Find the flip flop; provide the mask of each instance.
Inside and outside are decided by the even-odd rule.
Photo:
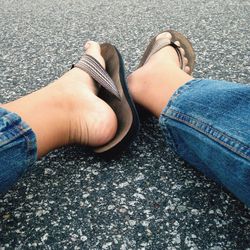
[[[190,67],[190,72],[187,74],[192,74],[194,68],[195,60],[195,55],[194,50],[191,43],[185,36],[178,32],[173,30],[167,30],[160,33],[153,38],[147,48],[139,64],[138,68],[142,67],[149,59],[150,57],[161,49],[167,46],[172,46],[176,51],[179,58],[180,66],[180,67],[183,71],[185,66],[184,64],[183,57],[181,53],[180,48],[183,48],[185,52],[185,56],[188,60],[188,64],[186,66]],[[162,38],[156,39],[158,35],[159,35],[166,32],[170,33],[173,37],[170,39],[166,38]],[[177,40],[178,42],[179,40],[180,45],[176,45]]]
[[[106,69],[104,69],[100,63],[93,57],[89,55],[83,55],[79,62],[71,67],[76,67],[81,69],[90,75],[100,86],[99,92],[98,96],[106,102],[115,112],[118,122],[118,126],[116,134],[113,139],[104,145],[94,148],[94,152],[107,156],[114,156],[124,150],[133,141],[139,130],[139,118],[133,101],[129,93],[126,81],[123,60],[118,50],[112,45],[108,43],[100,44],[101,50],[101,54],[104,59]]]
[[[154,37],[149,44],[146,49],[142,57],[138,66],[138,68],[142,67],[150,58],[151,56],[163,48],[167,46],[171,46],[175,49],[179,59],[181,69],[184,70],[185,67],[182,52],[181,54],[180,48],[183,48],[185,52],[185,56],[188,60],[188,64],[186,66],[190,67],[190,71],[188,74],[192,75],[193,69],[194,69],[195,59],[195,55],[194,50],[191,43],[185,36],[178,32],[173,30],[167,30],[162,32],[161,32]],[[140,115],[140,119],[144,119],[152,115],[145,108],[138,104],[136,104],[137,110]],[[171,39],[165,37],[157,39],[158,35],[159,35],[166,32],[170,33],[172,37]],[[176,45],[175,42],[176,42],[179,41],[180,45]]]

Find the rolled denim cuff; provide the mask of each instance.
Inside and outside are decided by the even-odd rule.
[[[160,116],[159,121],[161,128],[164,134],[166,140],[165,141],[167,145],[168,146],[176,153],[178,154],[178,151],[175,142],[174,137],[172,134],[170,129],[168,129],[168,126],[166,126],[165,127],[167,118],[166,117],[164,114],[165,114],[171,110],[171,107],[174,106],[175,99],[179,97],[182,93],[186,92],[189,88],[191,88],[193,84],[200,84],[198,83],[202,80],[200,79],[194,79],[196,80],[191,80],[180,87],[178,88],[172,96],[163,110]]]
[[[37,148],[36,137],[33,131],[29,126],[29,125],[22,121],[21,117],[14,113],[6,110],[0,107],[0,193],[5,193],[12,185],[16,183],[23,173],[36,161],[37,157]]]
[[[201,79],[194,79],[181,86],[174,94],[161,114],[159,121],[168,145],[181,157],[206,175],[223,185],[250,208],[250,127],[249,123],[250,117],[250,85],[215,80]]]

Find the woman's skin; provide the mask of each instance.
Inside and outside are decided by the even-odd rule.
[[[116,115],[109,105],[97,96],[98,92],[98,88],[91,77],[86,73],[78,68],[74,68],[66,73],[57,80],[45,87],[37,91],[12,102],[0,105],[1,107],[18,114],[33,130],[36,136],[37,141],[38,155],[39,158],[54,149],[65,145],[77,143],[92,146],[99,146],[105,144],[115,136],[117,125]],[[176,52],[171,46],[167,46],[153,55],[145,65],[134,72],[128,77],[128,83],[131,94],[135,101],[150,111],[157,117],[158,117],[172,95],[181,85],[182,85],[193,78],[187,74],[190,71],[189,67],[185,67],[186,73],[179,68],[179,60]],[[100,45],[92,41],[85,44],[85,53],[91,55],[105,67],[105,63],[100,53]],[[163,33],[157,37],[165,36],[171,39],[171,34],[167,33]],[[187,59],[185,58],[183,63],[187,64]]]
[[[130,91],[135,102],[139,103],[142,106],[151,112],[155,116],[158,118],[171,97],[178,88],[187,82],[194,78],[187,73],[191,70],[188,66],[185,66],[185,71],[181,70],[178,56],[175,50],[172,46],[168,46],[163,48],[159,51],[151,56],[147,63],[142,67],[138,69],[134,72],[128,77],[128,83]],[[163,33],[159,35],[158,34],[157,38],[163,37],[167,37],[171,39],[171,33]],[[188,61],[186,57],[184,57],[184,65],[188,65]],[[185,56],[185,51],[181,48],[181,53]],[[177,46],[181,43],[176,42]]]
[[[3,108],[16,113],[21,116],[24,121],[31,127],[36,135],[37,140],[38,156],[39,158],[54,149],[69,144],[78,143],[92,146],[96,146],[104,144],[113,138],[116,132],[117,126],[117,122],[116,115],[108,104],[96,96],[98,89],[93,80],[87,73],[77,68],[73,68],[57,80],[45,87],[37,91],[12,102],[2,105]],[[94,57],[105,67],[103,58],[101,57],[99,44],[93,42],[88,42],[85,46],[86,53]]]

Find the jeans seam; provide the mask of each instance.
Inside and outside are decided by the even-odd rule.
[[[15,132],[13,133],[17,135],[15,136],[10,137],[12,138],[5,139],[1,139],[2,137],[0,134],[0,142],[1,140],[0,146],[8,143],[16,139],[21,135],[23,135],[31,129],[28,127],[25,128],[25,129],[21,126],[20,125],[18,126],[17,127],[19,131],[19,133],[16,133],[15,129],[9,129],[9,132]],[[7,117],[4,117],[4,119],[8,120],[11,124],[12,121]]]
[[[168,111],[163,114],[162,115],[166,116],[172,119],[176,120],[185,124],[200,132],[204,134],[218,143],[224,146],[232,151],[237,154],[243,157],[248,160],[250,160],[250,157],[244,153],[241,152],[234,147],[228,144],[216,137],[212,135],[211,131],[212,132],[217,132],[218,134],[223,136],[230,141],[236,142],[237,143],[242,146],[248,150],[249,148],[249,146],[226,134],[208,124],[201,121],[186,114],[184,114],[171,108],[169,108]],[[177,117],[177,115],[181,115],[183,118],[187,118],[190,120],[195,121],[199,123],[204,125],[210,129],[210,133],[207,132],[197,126],[196,126],[190,122],[184,119]],[[172,114],[169,113],[171,112]]]
[[[26,142],[27,148],[27,157],[26,159],[27,165],[30,165],[36,161],[37,155],[37,151],[36,138],[34,133],[31,128],[27,127],[26,129],[23,129],[22,125],[18,125],[20,126],[16,126],[24,133],[22,134],[21,134],[24,138]],[[34,137],[34,141],[32,140]],[[24,122],[20,123],[23,124],[23,123]]]
[[[9,129],[8,132],[12,134],[11,138],[5,139],[6,140],[1,140],[1,138],[2,136],[0,134],[0,141],[1,141],[0,146],[11,142],[15,140],[19,137],[22,136],[25,140],[27,147],[27,155],[26,159],[27,165],[30,165],[36,161],[37,157],[37,150],[36,137],[33,131],[27,124],[22,121],[21,120],[21,124],[17,124],[13,126],[13,123],[11,119],[7,116],[5,116],[4,119],[5,119],[10,123],[8,124],[12,124],[13,128]]]
[[[166,127],[166,119],[170,119],[168,117],[161,115],[163,116],[161,116],[159,121],[162,129],[165,133],[166,137],[166,141],[165,139],[167,145],[173,150],[173,152],[177,153],[177,145],[174,140],[173,135],[168,127],[167,125]]]

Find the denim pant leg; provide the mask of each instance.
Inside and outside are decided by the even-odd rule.
[[[192,80],[181,87],[177,90],[163,111],[160,117],[160,124],[164,133],[167,142],[174,150],[181,157],[206,175],[212,178],[223,185],[248,206],[250,207],[250,85],[226,82],[225,81],[207,80],[196,79]]]
[[[26,124],[22,120],[17,114],[10,112],[4,109],[0,108],[0,194],[7,192],[10,187],[17,182],[20,177],[28,168],[32,164],[36,161],[37,155],[37,148],[35,135],[31,128]]]

